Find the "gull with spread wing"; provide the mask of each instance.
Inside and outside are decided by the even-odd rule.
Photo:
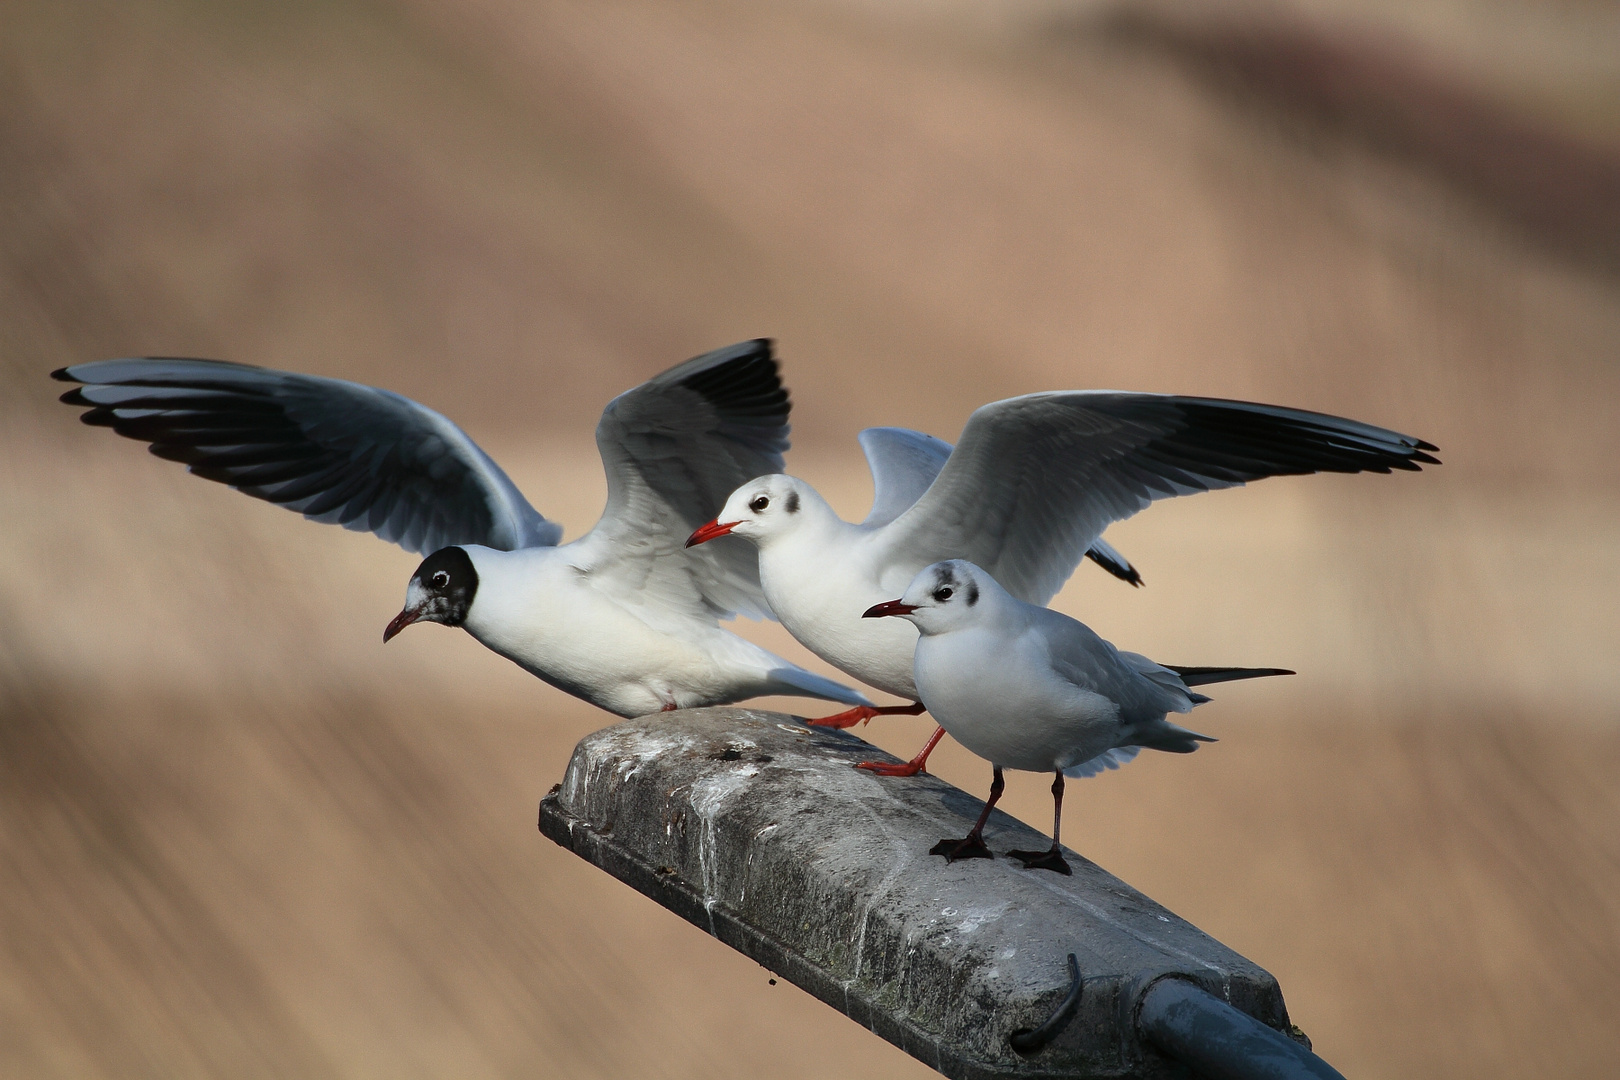
[[[923,712],[911,670],[917,632],[901,620],[863,621],[859,612],[903,589],[922,568],[942,559],[965,558],[982,567],[1020,601],[1044,606],[1088,553],[1125,564],[1099,540],[1108,524],[1130,517],[1158,499],[1235,486],[1267,477],[1302,474],[1413,471],[1437,462],[1429,442],[1361,422],[1308,411],[1232,400],[1110,391],[1061,391],[1031,394],[985,405],[972,414],[956,446],[930,476],[923,443],[891,437],[864,445],[877,480],[873,514],[859,524],[844,522],[807,482],[781,474],[758,477],[733,492],[718,516],[688,538],[695,546],[732,534],[757,544],[764,595],[785,627],[811,651],[857,679],[918,704],[878,709],[862,706],[822,721],[843,727],[879,713]],[[943,729],[907,765],[862,764],[886,775],[911,775],[922,770]],[[881,483],[886,473],[909,477],[909,482]]]
[[[147,443],[156,456],[189,464],[191,472],[321,521],[376,534],[426,558],[408,583],[405,607],[385,630],[385,642],[413,621],[460,626],[486,646],[559,689],[621,716],[729,703],[760,695],[798,695],[858,705],[867,699],[847,687],[809,672],[719,627],[719,619],[738,614],[769,618],[754,551],[740,541],[708,553],[686,549],[681,541],[744,479],[783,467],[790,405],[769,340],[752,340],[696,357],[611,400],[595,430],[608,481],[607,507],[593,530],[560,547],[562,528],[536,511],[491,458],[447,418],[398,394],[361,384],[218,361],[156,358],[98,361],[60,369],[53,377],[82,384],[61,399],[89,409],[80,419]]]
[[[981,568],[961,559],[931,564],[916,575],[901,598],[869,607],[865,619],[901,618],[919,630],[914,659],[914,682],[928,711],[966,748],[993,764],[991,795],[966,838],[941,840],[931,851],[948,859],[993,858],[981,832],[1004,788],[1003,769],[1055,772],[1053,844],[1048,851],[1010,851],[1026,866],[1070,874],[1059,839],[1065,777],[1088,777],[1131,761],[1142,748],[1187,754],[1213,739],[1166,721],[1168,713],[1184,713],[1211,699],[1191,690],[1191,686],[1294,673],[1285,669],[1164,666],[1138,654],[1120,651],[1074,618],[1013,597]]]

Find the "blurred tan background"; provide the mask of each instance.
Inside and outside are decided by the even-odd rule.
[[[1071,845],[1273,971],[1320,1053],[1351,1077],[1612,1076],[1620,1001],[1620,613],[1620,7],[1595,0],[1308,0],[1259,8],[921,0],[155,0],[0,0],[0,1075],[24,1077],[924,1077],[924,1067],[539,837],[534,810],[580,736],[610,719],[435,626],[379,643],[416,559],[371,537],[313,524],[198,479],[74,418],[45,373],[71,362],[137,353],[211,356],[382,383],[461,422],[572,537],[594,522],[604,491],[590,433],[607,398],[684,357],[751,335],[776,336],[796,403],[792,467],[858,518],[870,493],[853,435],[867,424],[908,424],[952,440],[977,403],[1035,389],[1103,386],[1246,397],[1348,414],[1438,442],[1446,465],[1417,475],[1297,478],[1161,505],[1109,533],[1147,577],[1139,592],[1084,567],[1056,603],[1122,645],[1174,663],[1286,664],[1298,678],[1222,688],[1196,725],[1222,739],[1191,758],[1151,757],[1072,790],[1064,835]],[[1044,826],[1047,783],[1018,773],[1004,806]],[[979,794],[989,769],[946,743],[937,772]],[[872,741],[909,755],[927,720],[875,723]],[[742,629],[814,664],[772,625]]]

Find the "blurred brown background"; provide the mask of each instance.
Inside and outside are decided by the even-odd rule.
[[[608,397],[686,356],[751,335],[776,336],[796,402],[794,468],[858,518],[870,493],[853,434],[871,423],[912,425],[952,439],[975,404],[1035,389],[1104,386],[1246,397],[1342,413],[1433,439],[1447,464],[1419,475],[1298,478],[1162,505],[1109,533],[1149,582],[1136,593],[1086,567],[1056,602],[1123,646],[1175,663],[1283,664],[1298,678],[1222,689],[1197,724],[1223,740],[1191,758],[1148,757],[1071,792],[1065,836],[1073,846],[1273,971],[1321,1053],[1351,1077],[1607,1077],[1620,1050],[1620,730],[1616,716],[1620,515],[1620,8],[1593,0],[1308,0],[1260,8],[925,0],[156,0],[0,0],[0,1075],[24,1077],[924,1076],[925,1068],[537,836],[534,811],[578,737],[609,718],[533,680],[461,634],[431,627],[379,644],[416,559],[370,537],[303,523],[78,424],[44,374],[72,361],[142,353],[212,356],[382,383],[460,421],[573,536],[593,523],[604,493],[590,431]],[[1046,782],[1015,774],[1005,806],[1043,824]],[[979,793],[989,770],[946,744],[938,773]],[[889,720],[869,737],[909,755],[929,723]],[[775,626],[742,627],[810,664]]]

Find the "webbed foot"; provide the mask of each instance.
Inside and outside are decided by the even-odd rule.
[[[1008,855],[1021,861],[1025,869],[1045,869],[1065,875],[1072,875],[1071,869],[1058,848],[1054,847],[1044,851],[1009,851]]]
[[[979,835],[972,834],[962,839],[943,839],[930,850],[929,854],[944,856],[949,863],[962,859],[976,858],[993,859],[993,854]]]
[[[857,706],[843,712],[826,717],[809,719],[805,722],[810,726],[820,726],[838,729],[844,729],[868,720],[879,712],[871,706]]]

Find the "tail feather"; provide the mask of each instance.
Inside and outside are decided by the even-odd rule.
[[[1145,748],[1174,753],[1190,753],[1195,751],[1200,743],[1219,741],[1213,737],[1198,733],[1164,720],[1134,733],[1132,737],[1135,744]]]
[[[1188,687],[1254,678],[1297,674],[1292,670],[1276,668],[1246,668],[1228,667],[1182,666],[1166,664],[1162,665],[1175,672]]]

